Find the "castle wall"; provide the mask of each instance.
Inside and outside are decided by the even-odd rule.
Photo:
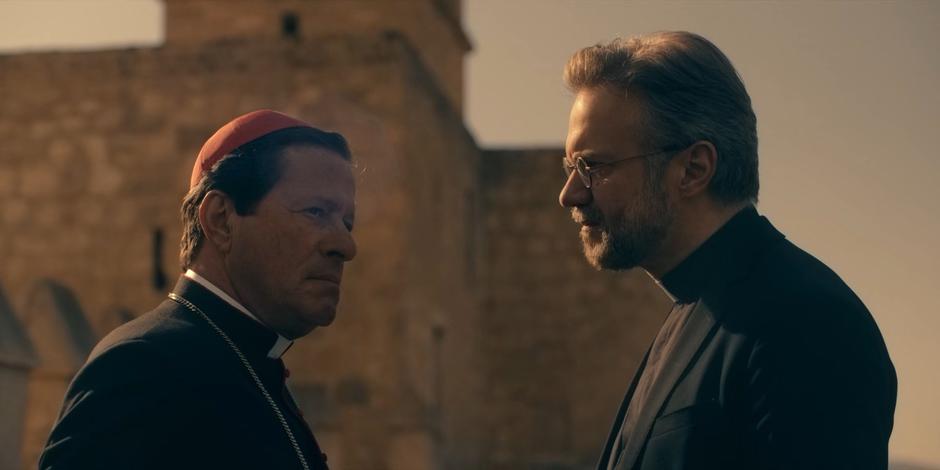
[[[405,375],[414,375],[416,388],[399,405],[416,406],[440,417],[440,423],[429,437],[437,441],[441,449],[440,468],[455,469],[479,469],[485,449],[481,447],[484,404],[480,402],[482,379],[481,370],[479,313],[481,252],[479,243],[482,232],[478,226],[480,189],[477,178],[480,154],[475,143],[464,127],[460,116],[449,107],[443,94],[423,92],[434,89],[429,77],[416,73],[420,68],[412,67],[406,81],[414,85],[406,96],[403,126],[410,130],[405,147],[405,162],[411,203],[400,228],[409,232],[404,276],[407,281],[405,311],[410,331]]]
[[[237,39],[286,40],[283,25],[286,16],[293,15],[296,20],[296,35],[301,38],[319,37],[325,35],[375,35],[387,32],[394,32],[404,35],[411,44],[420,45],[417,53],[453,107],[460,111],[463,100],[463,56],[471,47],[461,25],[459,0],[227,0],[223,8],[217,0],[168,0],[166,4],[167,25],[166,38],[168,45],[222,42]]]

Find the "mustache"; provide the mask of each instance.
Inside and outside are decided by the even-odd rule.
[[[604,217],[600,209],[594,206],[583,206],[570,209],[572,219],[579,224],[597,225],[604,221]]]

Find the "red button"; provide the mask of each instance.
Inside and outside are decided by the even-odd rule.
[[[284,370],[284,374],[285,378],[289,378],[290,376],[290,370],[286,368]]]

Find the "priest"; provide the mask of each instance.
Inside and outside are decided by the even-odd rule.
[[[886,470],[897,395],[897,375],[877,323],[859,297],[826,265],[788,240],[756,207],[759,189],[756,116],[743,82],[726,55],[705,37],[684,31],[665,31],[588,47],[575,53],[565,69],[566,82],[576,95],[570,114],[564,166],[569,173],[558,199],[579,225],[584,255],[594,267],[610,270],[644,269],[673,302],[623,398],[596,470]]]
[[[355,187],[347,141],[338,133],[326,132],[296,118],[270,110],[260,110],[240,116],[220,128],[199,151],[182,208],[181,277],[172,292],[155,309],[114,330],[98,344],[69,387],[60,415],[40,459],[40,469],[262,469],[327,469],[327,459],[285,385],[289,374],[281,358],[295,340],[334,321],[345,263],[357,254],[353,235]]]

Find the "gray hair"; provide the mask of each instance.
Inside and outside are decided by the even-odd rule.
[[[701,140],[711,142],[718,150],[718,162],[708,190],[720,202],[729,204],[745,201],[756,202],[759,188],[756,119],[749,96],[742,81],[728,58],[710,41],[692,32],[660,32],[645,36],[618,39],[606,44],[600,44],[582,49],[572,56],[564,71],[565,84],[573,91],[602,86],[610,87],[626,95],[636,95],[643,102],[649,134],[646,144],[655,149],[681,148]],[[664,166],[667,159],[650,160],[650,164]]]

